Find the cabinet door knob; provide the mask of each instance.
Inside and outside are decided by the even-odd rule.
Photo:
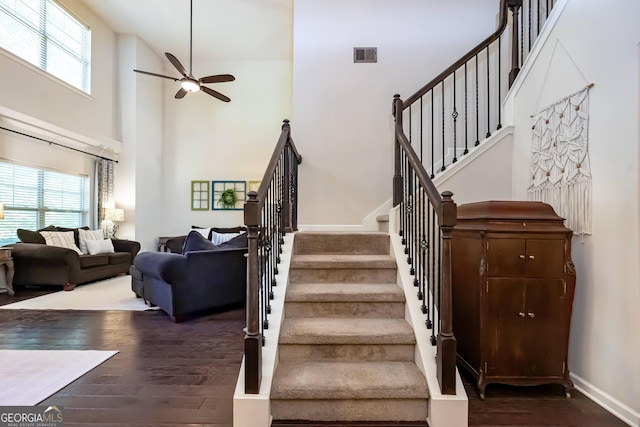
[[[517,314],[521,317],[525,317],[525,313],[524,312],[520,312]]]
[[[529,312],[528,315],[530,318],[534,318],[535,316],[536,315],[532,312]]]
[[[525,255],[519,255],[520,260],[521,259],[525,259]]]
[[[529,259],[533,259],[531,260],[535,259],[535,256],[534,255],[529,255]]]

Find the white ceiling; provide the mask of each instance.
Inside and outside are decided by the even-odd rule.
[[[293,0],[193,0],[193,62],[212,60],[256,60],[289,59],[291,55],[293,16]],[[163,57],[165,51],[173,54],[189,69],[189,19],[190,0],[80,0],[104,20],[116,33],[135,34],[145,41],[153,50]]]

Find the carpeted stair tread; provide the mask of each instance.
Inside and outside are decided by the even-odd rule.
[[[368,254],[390,254],[390,241],[387,233],[373,232],[299,232],[296,236],[293,255],[302,254],[359,254],[363,255]]]
[[[279,344],[415,344],[414,331],[405,319],[391,318],[286,318],[281,325]]]
[[[404,293],[400,287],[394,284],[362,283],[303,283],[288,285],[285,301],[290,302],[405,302]]]
[[[365,363],[351,362],[318,362],[282,361],[278,367],[271,391],[271,399],[395,399],[427,399],[428,393],[425,377],[413,362],[369,362]]]
[[[389,255],[355,255],[333,254],[323,254],[321,255],[315,254],[313,255],[293,255],[290,265],[290,269],[316,269],[320,268],[333,269],[365,269],[369,268],[384,269],[397,269],[396,259]]]

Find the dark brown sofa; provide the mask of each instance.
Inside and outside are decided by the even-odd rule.
[[[140,249],[140,244],[134,241],[119,239],[111,239],[114,247],[114,253],[91,255],[79,255],[75,250],[38,243],[15,243],[4,246],[11,247],[15,270],[13,281],[13,286],[38,285],[46,285],[63,286],[65,290],[73,290],[76,285],[112,277],[128,272],[133,260]]]

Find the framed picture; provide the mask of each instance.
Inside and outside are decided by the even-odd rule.
[[[210,200],[209,201],[210,189],[210,185],[209,181],[204,181],[192,180],[191,183],[191,210],[209,210]]]
[[[245,181],[212,181],[212,201],[211,206],[212,210],[243,210],[247,192]]]

